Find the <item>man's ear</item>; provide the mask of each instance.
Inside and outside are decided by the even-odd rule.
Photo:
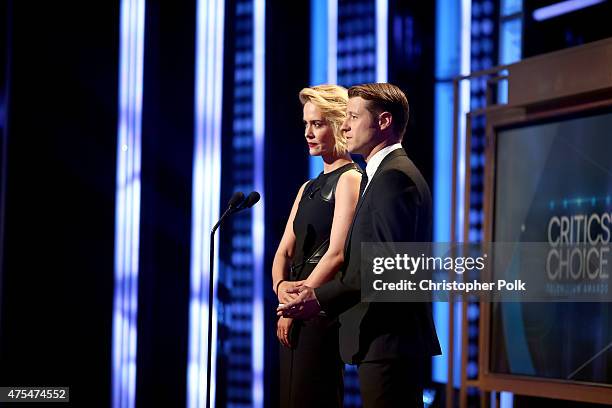
[[[393,119],[391,113],[385,111],[380,114],[378,118],[380,129],[383,130],[390,128],[392,124]]]

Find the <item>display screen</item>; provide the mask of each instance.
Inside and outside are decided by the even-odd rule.
[[[585,232],[579,228],[592,218],[591,231],[609,244],[612,227],[612,113],[599,111],[560,119],[497,130],[493,226],[493,240],[497,242],[550,242],[558,232],[557,223],[563,222],[571,227],[568,233],[570,238],[578,242]],[[509,374],[597,383],[612,384],[612,307],[610,303],[532,303],[511,302],[491,304],[490,369],[492,373]]]

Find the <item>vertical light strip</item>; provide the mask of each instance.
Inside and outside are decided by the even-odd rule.
[[[310,82],[313,85],[325,83],[332,84],[337,84],[338,29],[338,0],[311,0],[311,23],[310,27],[311,33],[311,59]],[[309,178],[316,178],[319,173],[323,171],[323,161],[318,157],[309,157]]]
[[[468,80],[460,81],[459,88],[459,106],[458,153],[458,159],[457,161],[459,168],[457,172],[458,179],[454,180],[457,184],[457,200],[456,204],[457,212],[457,237],[452,237],[459,242],[463,242],[464,212],[464,199],[466,191],[470,187],[465,185],[465,162],[466,115],[470,109],[470,83]],[[461,75],[469,75],[471,68],[471,21],[472,17],[471,8],[471,4],[472,0],[461,0],[461,37],[460,51]],[[461,346],[462,326],[462,308],[467,305],[463,302],[456,302],[455,307],[455,314],[453,324],[455,325],[454,334],[454,339],[448,339],[454,342],[454,359],[453,363],[454,371],[453,375],[454,379],[454,385],[456,388],[460,387],[461,375],[461,356],[462,350]]]
[[[388,0],[376,0],[376,82],[387,82],[388,74]]]
[[[465,189],[465,115],[470,109],[470,90],[468,81],[461,81],[459,89],[459,128],[457,180],[452,180],[452,169],[448,163],[452,163],[452,107],[453,101],[452,78],[459,74],[464,75],[469,74],[471,62],[471,0],[448,0],[438,4],[436,10],[436,90],[435,165],[434,173],[435,181],[434,189],[435,219],[434,239],[439,242],[447,242],[453,239],[462,240],[463,232],[463,208]],[[434,303],[434,318],[443,349],[443,355],[433,359],[432,376],[435,381],[444,383],[448,381],[447,372],[448,361],[443,348],[449,347],[450,341],[454,342],[454,385],[459,386],[460,377],[459,373],[461,358],[461,328],[460,321],[462,304],[456,303],[455,316],[449,315],[448,304],[442,303]],[[457,205],[457,226],[458,236],[450,238],[450,209],[453,204]],[[457,183],[457,203],[451,203],[450,190],[453,183]],[[455,327],[453,340],[448,337],[448,328],[450,321]],[[456,11],[460,7],[460,21],[455,21]],[[457,73],[455,61],[460,59],[460,72]],[[454,42],[457,37],[459,42]]]
[[[252,407],[257,408],[263,407],[264,387],[263,375],[264,363],[264,312],[263,308],[264,252],[265,231],[264,220],[265,197],[264,184],[264,174],[265,160],[264,151],[265,137],[264,133],[265,96],[265,0],[254,0],[254,14],[253,31],[254,45],[253,76],[253,111],[254,143],[254,189],[261,194],[261,202],[252,209],[252,233],[254,270],[253,283],[253,316],[251,340],[252,344]]]
[[[501,19],[499,38],[500,60],[500,64],[508,64],[520,61],[522,52],[522,2],[513,2],[506,0],[502,0],[501,5]],[[513,393],[507,392],[501,392],[500,397],[500,408],[513,408]],[[500,84],[499,103],[507,103],[508,87],[508,82],[504,81]],[[514,14],[520,16],[510,20],[504,19],[507,15]]]
[[[196,8],[196,34],[194,124],[194,151],[192,195],[191,283],[189,314],[189,339],[187,385],[187,407],[205,407],[206,397],[209,387],[207,381],[207,336],[209,307],[213,307],[213,314],[211,360],[211,406],[215,406],[216,345],[217,313],[214,299],[208,299],[210,273],[214,273],[216,279],[217,261],[215,265],[215,271],[210,271],[209,265],[210,231],[219,217],[220,188],[221,180],[221,120],[223,80],[223,44],[225,0],[198,0]],[[218,257],[218,252],[215,245],[215,262]],[[214,280],[214,295],[216,298],[216,280]]]
[[[335,21],[334,30],[335,36],[331,32],[330,22],[327,18],[331,3],[335,3],[336,13],[338,6],[338,0],[311,0],[310,5],[310,86],[336,82],[329,80],[328,70],[330,65],[337,66],[337,52],[331,53],[327,52],[330,46],[337,50],[337,42],[338,34],[337,32],[338,20],[337,14]],[[309,156],[309,174],[311,179],[316,178],[319,173],[323,171],[323,161],[320,157],[314,156]]]
[[[457,237],[452,237],[459,241],[463,241],[464,209],[464,199],[468,186],[465,186],[465,159],[466,115],[470,108],[470,84],[468,80],[464,80],[459,84],[460,94],[459,100],[460,102],[459,117],[458,164],[459,167],[457,172],[458,176],[457,185],[457,201],[456,205],[457,211]],[[471,0],[461,0],[461,57],[460,61],[461,69],[460,75],[469,75],[471,68]]]
[[[435,133],[434,152],[435,156],[434,169],[434,241],[439,242],[450,242],[450,215],[452,206],[451,199],[452,180],[453,110],[453,91],[452,78],[460,73],[456,63],[460,58],[461,46],[460,35],[459,0],[445,0],[436,2],[436,43],[435,50],[436,54],[435,69],[436,80],[435,91]],[[443,351],[441,356],[434,357],[432,363],[432,377],[435,382],[446,383],[448,379],[447,370],[448,363],[449,327],[449,307],[447,303],[434,302],[433,309],[436,328]]]
[[[522,13],[522,2],[518,2],[502,0],[501,5],[501,10],[499,34],[499,63],[503,65],[508,65],[520,61],[522,52],[522,32],[523,20]],[[508,103],[508,81],[500,81],[498,88],[498,103]],[[501,73],[508,75],[507,70]]]
[[[120,16],[119,109],[116,196],[115,241],[115,275],[113,323],[112,407],[117,408],[130,408],[135,406],[137,334],[140,204],[141,138],[142,89],[143,73],[145,0],[122,0]]]
[[[310,5],[311,13],[310,20],[310,85],[313,86],[325,83],[329,79],[327,74],[329,62],[328,45],[329,40],[328,27],[329,23],[327,18],[328,12],[328,5],[332,0],[311,0]]]
[[[510,392],[506,392],[502,391],[501,393],[500,391],[500,408],[512,408],[513,406],[513,400],[514,394]]]
[[[332,84],[337,84],[337,50],[338,28],[338,0],[327,0],[327,56],[327,83]]]

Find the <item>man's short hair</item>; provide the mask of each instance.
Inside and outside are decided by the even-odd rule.
[[[367,101],[367,109],[374,115],[378,115],[383,112],[389,112],[392,116],[392,125],[400,140],[403,138],[408,123],[409,115],[409,104],[406,96],[400,88],[392,84],[386,83],[371,83],[367,84],[356,85],[349,88],[348,93],[349,98],[356,97],[360,97]]]

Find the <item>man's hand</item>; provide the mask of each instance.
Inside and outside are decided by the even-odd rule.
[[[308,286],[302,285],[288,291],[289,294],[298,294],[297,298],[277,308],[277,315],[285,317],[295,318],[304,320],[309,319],[317,315],[322,310],[316,298],[314,289]]]
[[[302,285],[304,281],[285,281],[281,282],[278,286],[278,291],[277,296],[280,304],[286,304],[291,302],[297,298],[298,294],[294,290]]]
[[[289,334],[293,321],[294,320],[290,318],[280,317],[277,323],[277,336],[280,342],[286,347],[290,348],[291,346],[289,338],[290,338]]]

